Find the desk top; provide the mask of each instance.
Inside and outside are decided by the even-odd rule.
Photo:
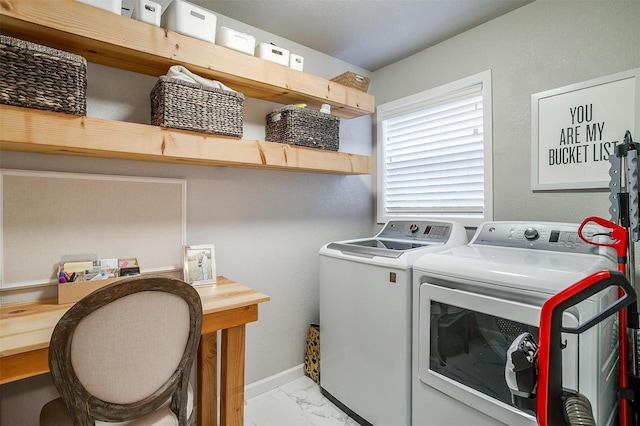
[[[0,358],[44,348],[48,348],[53,329],[60,318],[73,304],[58,305],[55,299],[7,305],[0,307]],[[268,296],[232,281],[222,276],[217,276],[217,284],[200,285],[195,287],[201,297],[204,316],[236,308],[254,305],[271,300]]]

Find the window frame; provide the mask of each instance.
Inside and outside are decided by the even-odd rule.
[[[455,221],[467,227],[476,227],[483,222],[493,220],[493,142],[492,119],[492,74],[490,69],[468,77],[411,95],[377,106],[376,115],[376,185],[376,218],[379,225],[391,220],[404,220],[409,219],[430,220],[450,220]],[[407,214],[395,213],[387,214],[385,211],[383,191],[384,187],[384,154],[383,123],[391,111],[406,108],[412,104],[433,102],[452,93],[478,84],[482,84],[483,104],[483,131],[484,135],[483,146],[484,174],[484,206],[482,214],[455,213],[419,213]]]

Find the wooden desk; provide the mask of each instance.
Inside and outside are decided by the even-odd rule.
[[[219,275],[217,284],[196,286],[202,300],[203,310],[202,334],[199,347],[198,362],[198,425],[215,425],[217,418],[217,331],[221,330],[221,368],[220,415],[221,425],[231,425],[242,426],[244,421],[244,388],[245,332],[246,324],[258,320],[258,304],[269,300],[268,296],[236,283]],[[0,306],[0,384],[7,383],[48,372],[48,346],[53,329],[60,318],[72,305],[58,305],[54,300]]]

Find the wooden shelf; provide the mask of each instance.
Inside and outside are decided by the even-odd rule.
[[[298,147],[277,143],[254,140],[230,138],[140,124],[71,115],[10,106],[0,105],[0,150],[83,156],[189,164],[271,169],[351,175],[352,174],[372,174],[372,159],[368,156]]]
[[[3,34],[79,54],[91,62],[155,76],[163,75],[171,65],[182,64],[192,71],[205,77],[219,80],[250,97],[286,104],[303,102],[316,109],[323,103],[331,104],[334,114],[346,119],[374,113],[374,97],[366,93],[305,73],[264,60],[105,11],[73,0],[1,0],[0,5],[0,30]]]
[[[124,17],[72,0],[1,0],[0,5],[0,33],[79,54],[91,62],[155,76],[163,75],[171,65],[180,64],[205,77],[219,80],[250,97],[286,104],[303,102],[316,109],[324,102],[332,105],[332,113],[343,118],[351,118],[374,113],[374,97],[366,93],[308,74],[222,47]],[[0,105],[0,150],[5,150],[190,164],[274,169],[339,174],[372,174],[372,159],[366,156],[305,148],[254,140],[228,138],[145,125],[69,115]]]

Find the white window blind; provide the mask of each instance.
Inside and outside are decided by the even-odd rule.
[[[380,207],[385,217],[402,216],[436,216],[485,218],[486,193],[485,146],[485,104],[483,82],[477,83],[432,95],[412,97],[405,102],[396,102],[381,107],[378,112],[379,136],[382,140],[379,152],[379,185]]]

